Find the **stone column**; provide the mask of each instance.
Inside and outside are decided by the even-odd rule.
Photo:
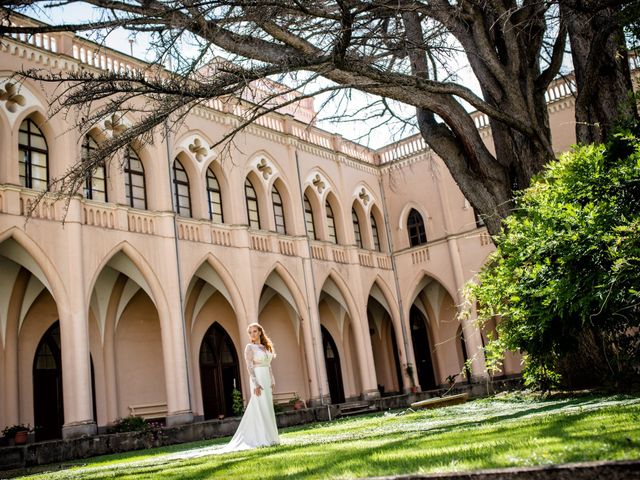
[[[66,256],[69,260],[65,280],[68,304],[62,304],[59,300],[57,305],[60,320],[62,369],[63,374],[64,422],[62,433],[64,440],[97,433],[96,422],[93,418],[88,321],[88,308],[86,301],[83,261],[81,254],[83,250],[82,243],[81,206],[79,199],[75,198],[71,200],[65,226],[68,250]]]

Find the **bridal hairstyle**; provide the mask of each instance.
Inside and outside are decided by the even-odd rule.
[[[247,327],[247,331],[252,327],[257,327],[260,332],[260,343],[270,352],[275,354],[273,344],[269,337],[266,334],[265,330],[260,324],[256,323],[252,323]]]

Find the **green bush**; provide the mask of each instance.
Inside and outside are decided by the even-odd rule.
[[[111,432],[116,433],[139,431],[145,431],[148,427],[148,422],[144,418],[132,415],[127,417],[116,420],[110,429]]]
[[[503,232],[496,240],[498,249],[479,274],[477,283],[470,288],[472,298],[478,301],[479,320],[498,319],[498,348],[525,352],[525,380],[532,385],[547,389],[561,382],[566,386],[579,387],[608,382],[619,383],[638,378],[640,371],[640,178],[640,140],[628,131],[617,134],[608,144],[578,147],[554,162],[518,196],[516,212],[505,220]]]
[[[236,416],[241,416],[244,411],[244,404],[242,394],[236,387],[232,391],[232,407],[233,411]]]

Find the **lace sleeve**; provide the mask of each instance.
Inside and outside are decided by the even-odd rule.
[[[254,356],[254,352],[250,344],[247,344],[245,351],[245,358],[248,370],[251,378],[255,386],[259,386],[262,388],[257,381],[254,368],[254,362],[253,360]]]

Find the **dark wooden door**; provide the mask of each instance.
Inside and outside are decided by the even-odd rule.
[[[341,371],[341,367],[339,355],[336,345],[331,336],[324,326],[321,326],[324,356],[331,399],[332,404],[344,403],[345,399]]]
[[[33,373],[34,415],[36,430],[36,441],[40,441],[52,439],[58,439],[62,437],[62,427],[64,423],[64,413],[62,383],[62,372],[59,322],[55,322],[42,337],[36,351],[33,366]]]
[[[416,364],[416,370],[420,386],[422,390],[427,390],[436,388],[436,384],[433,365],[431,355],[431,344],[429,339],[425,317],[419,309],[414,304],[410,311],[410,321],[412,342]]]
[[[202,396],[205,419],[217,418],[222,415],[227,416],[233,416],[232,401],[232,392],[234,387],[241,391],[238,357],[233,342],[225,330],[218,323],[214,323],[208,330],[204,337],[201,345],[199,358]]]

